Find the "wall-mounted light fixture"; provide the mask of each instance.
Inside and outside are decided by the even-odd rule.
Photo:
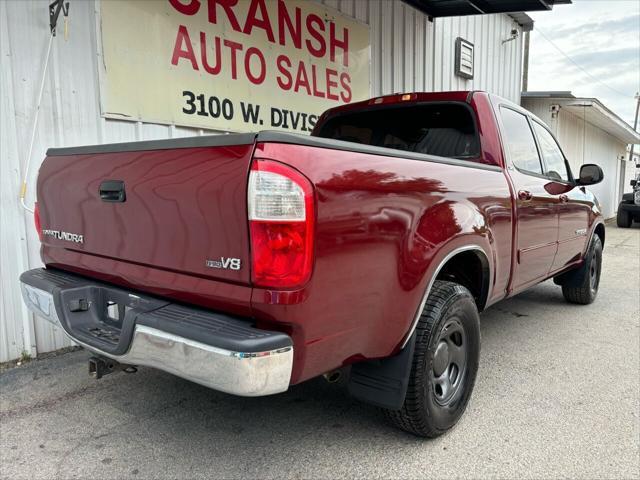
[[[510,37],[506,39],[502,40],[502,44],[504,44],[506,43],[517,39],[519,35],[519,33],[518,29],[514,29],[516,28],[512,29],[510,33]]]

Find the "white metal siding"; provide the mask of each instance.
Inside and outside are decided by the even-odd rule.
[[[406,91],[485,89],[514,101],[519,102],[521,46],[520,39],[502,44],[516,24],[508,15],[437,19],[434,24],[426,16],[398,0],[329,0],[322,2],[370,25],[371,45],[371,96]],[[23,350],[31,353],[52,351],[70,344],[62,332],[27,313],[22,303],[17,278],[23,270],[41,265],[38,241],[30,214],[24,215],[18,204],[20,173],[23,168],[48,38],[48,2],[35,0],[2,0],[0,4],[1,57],[0,62],[2,102],[0,160],[2,171],[1,267],[0,303],[0,361],[17,358]],[[196,129],[112,120],[100,118],[98,64],[101,60],[97,47],[99,29],[98,2],[87,1],[72,2],[69,19],[69,39],[63,40],[62,19],[54,42],[34,150],[26,204],[33,205],[35,179],[39,165],[48,147],[117,142],[197,135],[205,132]],[[475,79],[466,81],[453,74],[454,42],[458,35],[475,44]]]
[[[437,19],[435,23],[435,49],[431,49],[435,54],[435,58],[429,65],[433,70],[433,83],[435,91],[460,90],[487,90],[519,104],[520,99],[522,46],[520,33],[516,39],[503,43],[503,41],[511,37],[510,31],[517,26],[510,17],[503,15],[486,15],[488,16],[454,17]],[[474,79],[468,80],[454,75],[453,70],[455,58],[455,41],[456,37],[462,37],[475,45],[475,68]]]
[[[552,124],[552,119],[550,107],[551,107],[551,103],[528,98],[522,98],[522,106],[532,113],[549,126],[553,131]]]

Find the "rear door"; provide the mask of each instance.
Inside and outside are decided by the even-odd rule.
[[[549,193],[545,187],[549,182],[545,175],[533,133],[527,116],[510,108],[502,106],[500,112],[505,149],[507,156],[507,168],[513,183],[515,192],[517,232],[515,268],[511,286],[511,290],[520,290],[544,278],[550,270],[556,254],[558,231],[558,210],[559,196]]]
[[[557,192],[560,202],[558,206],[559,225],[558,232],[558,249],[552,267],[552,271],[558,270],[574,261],[579,259],[586,245],[587,234],[589,222],[589,215],[591,204],[582,190],[574,186],[572,174],[567,161],[557,142],[548,129],[533,119],[532,123],[537,139],[543,161],[546,175],[550,184],[548,188]]]

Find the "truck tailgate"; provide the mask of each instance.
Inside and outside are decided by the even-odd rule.
[[[133,150],[102,149],[63,149],[50,151],[40,170],[37,195],[41,221],[43,250],[64,249],[95,257],[102,257],[177,273],[245,284],[250,283],[249,246],[246,198],[247,179],[254,145],[252,137],[227,135],[221,145],[201,146],[190,148],[171,148],[169,143],[162,149],[140,150],[140,144],[134,144]],[[118,199],[120,187],[124,190],[124,199]],[[238,137],[238,144],[234,144],[231,137]],[[70,268],[78,267],[76,258]]]

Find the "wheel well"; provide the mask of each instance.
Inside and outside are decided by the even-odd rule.
[[[598,224],[595,229],[595,234],[598,235],[601,241],[603,247],[604,247],[605,241],[605,229],[603,224]]]
[[[490,271],[488,261],[484,254],[477,250],[469,250],[457,254],[453,257],[442,267],[435,279],[451,281],[464,286],[471,292],[475,299],[478,310],[481,311],[486,304],[488,294],[490,277]]]

